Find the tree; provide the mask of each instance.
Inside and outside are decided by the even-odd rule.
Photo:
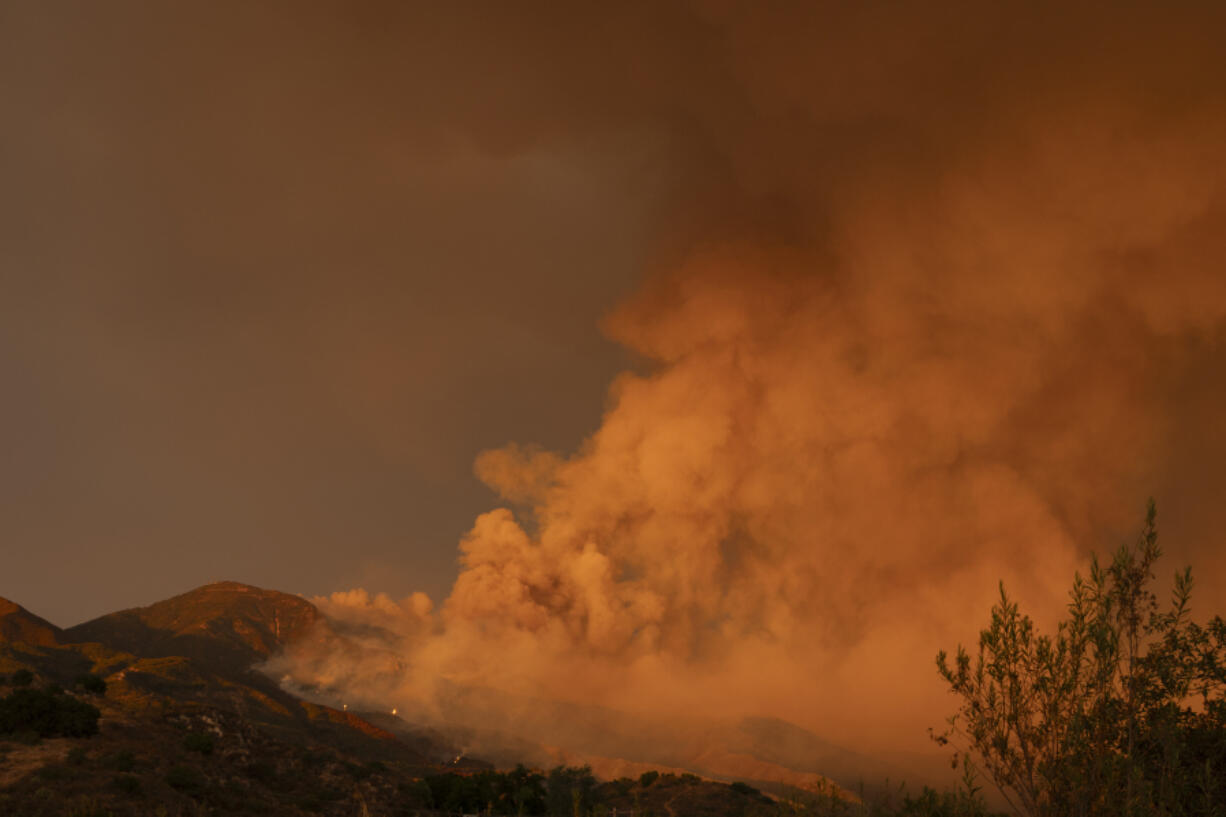
[[[579,817],[589,811],[592,805],[592,795],[596,782],[589,766],[575,767],[558,766],[549,772],[547,780],[546,806],[549,817]]]
[[[1226,704],[1222,695],[1226,682],[1226,624],[1217,616],[1204,628],[1188,620],[1192,580],[1189,568],[1176,574],[1169,606],[1163,612],[1150,586],[1153,565],[1161,554],[1157,541],[1156,511],[1151,500],[1141,534],[1134,545],[1121,547],[1106,568],[1093,559],[1088,579],[1075,575],[1066,619],[1052,636],[1040,635],[1001,585],[999,602],[992,609],[990,626],[981,632],[975,660],[961,645],[951,665],[944,650],[936,656],[939,673],[961,700],[947,730],[933,737],[972,755],[1017,812],[1034,815],[1202,814],[1226,807]]]
[[[519,764],[512,771],[505,774],[504,790],[506,795],[514,806],[514,814],[521,816],[543,814],[545,810],[545,776],[537,772],[530,770]]]

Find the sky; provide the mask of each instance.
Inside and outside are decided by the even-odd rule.
[[[246,4],[195,6],[4,3],[0,12],[0,161],[6,183],[0,197],[0,440],[0,539],[4,544],[3,592],[63,626],[225,577],[307,594],[376,579],[390,591],[443,593],[455,577],[456,541],[492,497],[471,471],[477,452],[519,437],[567,451],[598,424],[606,384],[627,357],[598,331],[599,318],[641,275],[650,211],[659,195],[649,145],[625,149],[520,138],[494,145],[473,119],[486,100],[528,94],[529,87],[486,90],[480,76],[457,75],[448,53],[416,55],[416,22],[379,7],[351,10]]]
[[[1153,495],[1171,568],[1191,561],[1207,601],[1226,591],[1226,376],[1226,56],[1219,42],[1226,11],[1219,4],[943,3],[695,3],[0,4],[0,433],[0,592],[62,626],[224,578],[310,595],[335,616],[380,622],[415,669],[410,678],[304,657],[299,672],[380,694],[426,694],[439,677],[540,695],[699,715],[727,705],[880,744],[902,726],[918,733],[942,702],[936,681],[898,690],[897,678],[928,671],[935,650],[974,638],[1002,578],[1044,622],[1060,612],[1074,570],[1133,536]],[[874,724],[848,702],[881,704]]]

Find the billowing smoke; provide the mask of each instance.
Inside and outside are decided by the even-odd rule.
[[[382,639],[382,659],[301,656],[298,677],[387,701],[410,699],[427,708],[438,687],[495,689],[525,699],[584,702],[656,718],[778,717],[861,749],[920,748],[949,707],[932,666],[935,652],[975,638],[1001,580],[1043,621],[1059,616],[1074,569],[1135,534],[1148,496],[1156,496],[1172,560],[1192,562],[1202,581],[1199,611],[1209,613],[1226,565],[1220,558],[1226,369],[1226,121],[1220,29],[1203,11],[1018,7],[846,4],[804,12],[770,4],[696,11],[674,51],[653,20],[631,16],[608,29],[631,68],[621,73],[563,53],[595,78],[580,103],[567,85],[537,135],[547,145],[565,125],[655,138],[673,191],[660,217],[658,251],[637,294],[611,311],[604,329],[642,361],[610,386],[606,414],[578,452],[549,452],[519,444],[481,454],[475,471],[506,503],[480,516],[460,543],[460,577],[437,611],[419,596],[399,603],[361,591],[332,596],[323,610]]]

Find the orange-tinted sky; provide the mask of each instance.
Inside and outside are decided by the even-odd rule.
[[[1136,529],[1147,495],[1156,496],[1172,563],[1191,560],[1204,579],[1205,606],[1226,587],[1226,431],[1226,52],[1219,46],[1226,11],[1214,4],[1085,4],[708,3],[207,4],[7,4],[0,13],[0,256],[3,594],[63,625],[223,577],[314,595],[359,586],[400,598],[424,590],[438,606],[402,605],[410,623],[435,614],[448,640],[407,647],[448,677],[485,678],[457,645],[499,645],[534,690],[570,685],[612,705],[648,690],[667,706],[731,699],[814,727],[849,710],[841,695],[888,695],[901,672],[927,673],[932,653],[974,633],[1001,576],[1040,609],[1057,609],[1073,569]],[[630,692],[600,688],[610,665],[631,668]],[[904,710],[934,701],[927,687],[895,699]],[[332,603],[360,610],[371,597],[352,594]],[[789,707],[818,676],[821,693]]]
[[[467,31],[464,16],[429,23],[397,6],[217,5],[4,3],[0,13],[0,365],[3,464],[0,468],[0,537],[4,550],[3,592],[64,625],[224,576],[305,593],[375,579],[397,590],[445,591],[455,573],[455,541],[491,499],[470,470],[477,452],[518,436],[569,449],[597,424],[606,384],[624,357],[597,329],[597,320],[640,274],[649,224],[661,184],[649,145],[611,129],[607,146],[484,124],[479,119],[554,91],[535,77],[520,76],[493,49],[503,37],[494,23]],[[475,72],[471,59],[498,62]]]

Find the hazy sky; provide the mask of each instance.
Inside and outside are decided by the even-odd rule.
[[[543,91],[509,59],[486,54],[499,26],[462,33],[426,13],[370,4],[0,3],[0,286],[0,591],[63,626],[224,577],[309,594],[367,581],[395,592],[423,589],[440,596],[454,578],[457,540],[492,497],[471,473],[477,452],[519,438],[569,450],[597,426],[607,383],[626,358],[598,329],[597,320],[642,272],[650,216],[666,184],[651,134],[594,133],[581,140],[520,137],[478,120],[524,106]]]
[[[401,636],[418,678],[393,679],[316,655],[301,671],[383,694],[420,694],[438,676],[632,708],[777,715],[837,737],[922,735],[943,702],[938,683],[897,684],[926,671],[936,650],[974,637],[1002,576],[1040,616],[1058,612],[1074,568],[1136,531],[1148,496],[1157,497],[1170,565],[1190,559],[1203,579],[1203,614],[1226,587],[1226,81],[1226,5],[1043,3],[710,3],[4,3],[0,25],[0,281],[3,452],[0,592],[62,625],[224,577],[311,595],[363,588],[322,602],[336,616],[372,617]]]

